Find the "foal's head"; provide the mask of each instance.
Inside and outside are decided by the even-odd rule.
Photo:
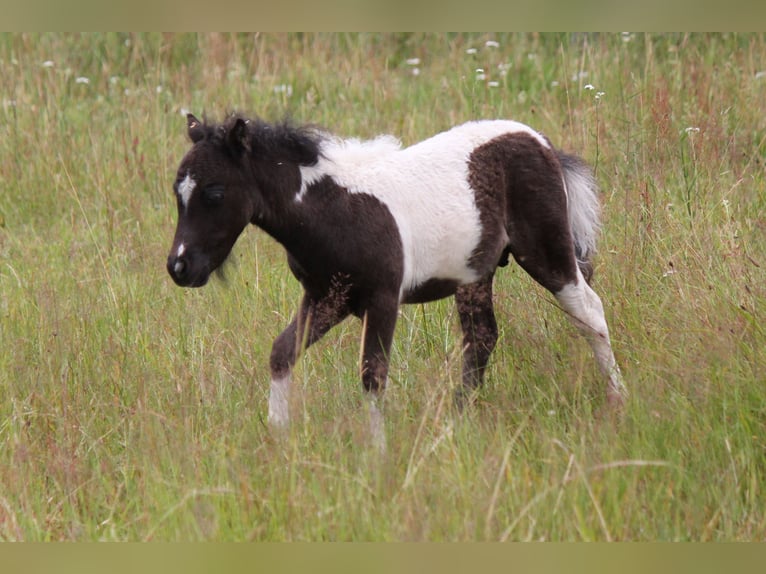
[[[206,126],[189,113],[187,117],[189,137],[194,144],[181,161],[174,185],[178,211],[178,224],[167,264],[168,271],[176,283],[182,286],[199,287],[206,283],[211,272],[222,264],[230,252],[238,237],[252,217],[253,207],[247,184],[247,163],[243,159],[248,147],[246,120],[239,119],[226,126]]]
[[[265,215],[276,212],[291,192],[296,193],[300,185],[299,165],[313,165],[319,158],[319,135],[309,127],[295,128],[286,123],[271,125],[258,120],[252,121],[233,116],[225,124],[203,124],[190,113],[187,117],[188,133],[193,145],[181,162],[174,186],[178,209],[178,225],[167,263],[168,271],[176,283],[182,286],[200,287],[206,283],[210,274],[225,261],[238,237],[249,222],[266,226]]]

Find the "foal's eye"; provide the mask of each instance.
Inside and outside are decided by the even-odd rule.
[[[224,190],[223,186],[216,186],[218,185],[206,187],[203,191],[202,196],[203,196],[203,200],[207,205],[214,206],[219,205],[223,201],[224,197]]]

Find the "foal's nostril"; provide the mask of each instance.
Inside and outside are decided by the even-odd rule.
[[[167,265],[168,272],[174,279],[179,280],[183,278],[187,269],[187,264],[185,260],[179,257],[169,258]]]

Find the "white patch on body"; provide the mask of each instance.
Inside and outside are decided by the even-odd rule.
[[[181,182],[178,186],[178,194],[182,204],[185,209],[187,207],[192,193],[196,186],[196,181],[191,178],[190,174],[187,174],[185,178]]]
[[[550,147],[544,137],[524,124],[506,120],[468,122],[403,149],[399,141],[391,136],[382,136],[369,141],[329,139],[322,142],[320,160],[315,166],[301,166],[302,185],[295,201],[302,201],[310,185],[328,176],[351,193],[364,193],[376,197],[388,208],[398,226],[404,253],[404,275],[399,298],[430,279],[454,280],[465,285],[480,279],[467,264],[481,237],[481,223],[474,193],[468,182],[470,154],[478,147],[502,135],[521,132],[531,135],[544,147]]]
[[[291,377],[289,373],[284,377],[271,380],[268,408],[268,422],[273,428],[280,429],[285,429],[289,423],[289,402],[288,402],[291,383]]]

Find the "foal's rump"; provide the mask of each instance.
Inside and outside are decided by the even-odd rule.
[[[594,251],[599,224],[599,208],[596,184],[587,165],[578,158],[556,150],[543,136],[520,123],[503,121],[467,123],[388,158],[389,162],[399,162],[405,174],[418,174],[411,193],[392,196],[385,201],[396,218],[415,271],[404,275],[418,281],[439,278],[466,284],[479,280],[507,261],[509,253],[536,280],[554,293],[566,284],[577,281],[577,264],[587,280],[592,272],[589,260]],[[442,161],[438,161],[438,149],[443,149]]]

